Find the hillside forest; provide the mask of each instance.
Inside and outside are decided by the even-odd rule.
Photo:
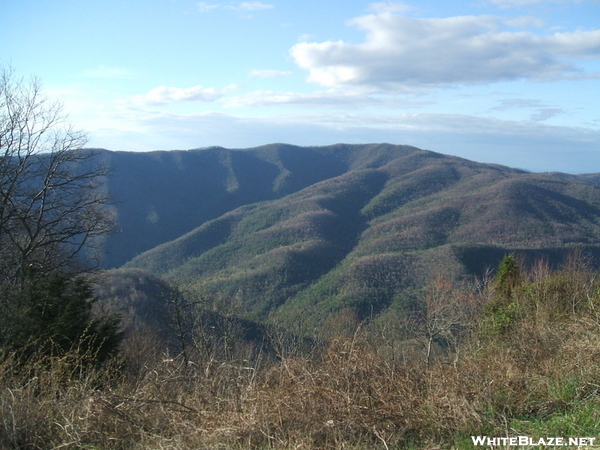
[[[61,106],[44,97],[36,80],[25,82],[6,69],[0,79],[0,447],[8,449],[389,449],[476,448],[472,436],[507,437],[527,436],[544,448],[546,437],[562,437],[584,446],[600,433],[600,285],[598,275],[600,248],[600,174],[534,173],[498,165],[481,163],[407,146],[387,144],[341,144],[319,147],[274,144],[244,149],[209,148],[134,153],[85,148],[86,135],[67,125]]]

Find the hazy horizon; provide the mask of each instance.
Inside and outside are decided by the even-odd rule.
[[[485,0],[447,4],[438,0],[418,2],[310,1],[295,3],[275,0],[246,2],[166,0],[149,3],[138,0],[94,2],[25,0],[0,6],[0,23],[3,27],[1,64],[12,66],[19,76],[39,76],[48,97],[62,101],[72,123],[90,134],[89,146],[116,150],[139,151],[186,149],[215,146],[243,149],[280,141],[299,146],[340,143],[388,143],[408,145],[483,162],[497,163],[533,171],[600,172],[600,119],[594,99],[600,98],[600,2],[593,0]]]

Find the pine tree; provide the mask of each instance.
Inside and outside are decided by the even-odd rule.
[[[39,275],[29,272],[21,289],[10,298],[2,300],[12,306],[0,319],[0,345],[4,350],[17,352],[21,357],[26,359],[34,354],[42,356],[73,351],[90,358],[96,363],[102,363],[117,351],[121,338],[118,328],[118,317],[112,316],[100,319],[94,317],[92,309],[95,300],[91,281],[86,276],[73,276],[60,272],[49,275]]]

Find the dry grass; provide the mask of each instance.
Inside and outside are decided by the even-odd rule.
[[[106,368],[84,369],[74,355],[38,359],[19,371],[14,360],[7,354],[0,365],[0,448],[30,450],[45,449],[333,449],[462,448],[470,435],[514,435],[524,429],[529,431],[597,433],[600,428],[600,302],[595,274],[584,268],[528,278],[513,299],[518,305],[509,327],[500,334],[476,327],[465,327],[454,357],[426,362],[421,358],[412,362],[391,359],[377,347],[376,340],[360,325],[353,334],[332,339],[327,349],[312,357],[291,356],[275,362],[259,358],[244,361],[243,357],[184,363],[182,358],[158,357],[143,345],[129,345],[127,357],[136,360],[135,371],[115,362]],[[584,416],[570,413],[588,405]],[[463,294],[466,301],[473,303],[473,292]],[[569,417],[569,426],[552,424]]]

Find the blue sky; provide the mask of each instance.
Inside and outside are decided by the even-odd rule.
[[[9,65],[21,76],[38,76],[48,97],[62,101],[72,123],[90,134],[89,146],[132,151],[187,149],[217,145],[232,148],[244,148],[275,142],[308,145],[384,142],[409,145],[484,162],[492,162],[535,171],[600,172],[600,0],[507,0],[374,2],[350,0],[258,1],[114,0],[20,0],[0,5],[0,64]]]

